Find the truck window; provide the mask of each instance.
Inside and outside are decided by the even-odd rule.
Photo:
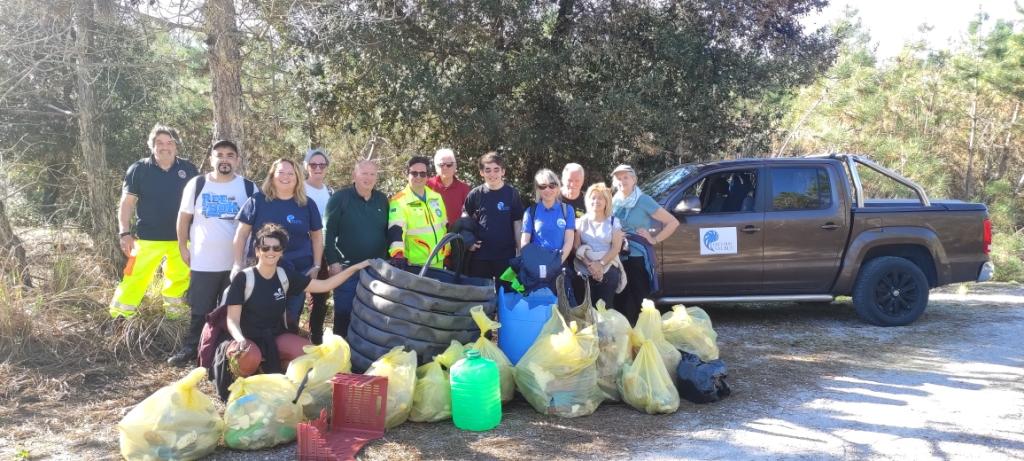
[[[826,209],[832,206],[831,189],[828,174],[822,167],[788,167],[786,168],[772,168],[771,173],[771,187],[772,195],[771,206],[773,211],[792,210],[811,210]]]
[[[700,198],[701,206],[701,214],[743,212],[754,211],[757,183],[756,169],[723,172],[708,175],[699,181],[684,192],[683,196],[696,196]]]

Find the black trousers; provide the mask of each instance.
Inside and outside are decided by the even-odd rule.
[[[476,258],[472,258],[469,262],[467,269],[464,273],[472,277],[487,278],[496,279],[497,285],[505,288],[505,292],[509,292],[512,286],[507,282],[503,281],[499,278],[505,271],[509,267],[509,263],[508,259],[489,260],[483,260]]]
[[[183,349],[195,351],[198,347],[206,315],[218,306],[221,295],[230,283],[230,271],[213,272],[190,271],[190,284],[187,295],[187,299],[189,303],[191,312],[190,325],[183,342]]]
[[[614,308],[616,292],[621,276],[620,268],[612,266],[603,275],[602,281],[598,282],[590,277],[581,277],[578,273],[576,277],[584,281],[582,283],[590,283],[591,303],[596,307],[598,301],[603,300],[607,308]],[[577,289],[576,292],[578,297],[583,295],[586,291],[582,289]]]
[[[651,289],[646,270],[644,266],[644,258],[639,256],[631,256],[623,261],[623,265],[627,279],[627,283],[623,291],[615,296],[614,307],[628,319],[631,325],[635,325],[641,309],[641,304],[644,299],[650,295]]]
[[[310,340],[313,344],[318,345],[322,343],[324,324],[327,312],[327,300],[330,295],[330,291],[325,293],[311,293],[310,295],[312,300],[309,319]],[[329,277],[329,272],[325,257],[321,263],[320,271],[316,274],[316,279],[323,280]],[[346,332],[335,332],[336,335],[345,336]]]

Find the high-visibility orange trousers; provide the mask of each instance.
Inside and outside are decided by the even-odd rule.
[[[124,270],[124,276],[116,290],[110,305],[109,312],[112,318],[122,317],[129,318],[137,315],[137,309],[152,282],[157,269],[163,264],[164,285],[161,292],[164,299],[165,317],[173,319],[179,318],[189,312],[184,297],[189,285],[190,269],[184,262],[180,254],[177,241],[160,241],[136,240],[133,250]]]

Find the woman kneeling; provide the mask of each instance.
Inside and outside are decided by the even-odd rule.
[[[291,360],[303,354],[303,347],[312,343],[305,338],[286,331],[287,298],[305,293],[324,293],[336,288],[370,263],[365,261],[348,267],[340,273],[323,280],[312,279],[306,275],[279,267],[278,263],[288,242],[288,234],[282,226],[268,222],[258,230],[254,242],[257,264],[234,275],[226,295],[227,313],[226,326],[231,338],[218,348],[218,361],[227,359],[231,375],[244,378],[261,371],[265,373],[282,373]],[[217,380],[218,390],[223,399],[227,394],[227,387],[233,381],[233,377]]]

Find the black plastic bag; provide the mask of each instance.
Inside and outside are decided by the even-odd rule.
[[[727,375],[727,367],[721,359],[705,362],[695,355],[682,351],[682,358],[677,369],[678,381],[678,390],[681,397],[693,403],[709,403],[718,401],[730,395],[731,391],[725,379]]]

